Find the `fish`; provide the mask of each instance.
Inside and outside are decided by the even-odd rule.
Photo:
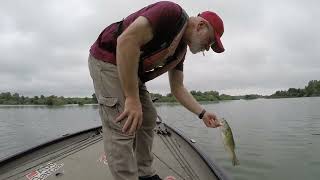
[[[233,166],[240,165],[240,163],[235,153],[235,142],[233,136],[232,131],[227,121],[223,118],[219,120],[221,125],[220,127],[221,137],[222,135],[222,140],[224,144],[224,146],[227,152],[230,154],[232,161]]]

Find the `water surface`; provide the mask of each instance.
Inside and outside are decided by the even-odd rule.
[[[219,129],[212,129],[206,128],[202,121],[179,105],[162,103],[156,105],[158,112],[165,122],[179,129],[189,137],[195,139],[203,151],[220,166],[225,169],[235,180],[299,179],[314,180],[320,178],[320,98],[294,98],[290,99],[266,99],[227,101],[217,103],[207,103],[202,105],[209,111],[215,112],[220,117],[226,118],[232,128],[237,147],[236,152],[241,165],[233,167],[231,161],[222,144]],[[36,106],[0,106],[0,159],[61,136],[68,133],[72,133],[101,125],[96,105],[68,106],[58,107]]]

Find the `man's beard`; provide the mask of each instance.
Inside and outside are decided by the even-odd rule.
[[[197,36],[196,32],[193,32],[191,35],[189,48],[192,53],[195,54],[201,51],[202,49],[200,40]]]

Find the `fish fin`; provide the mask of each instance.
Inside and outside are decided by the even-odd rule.
[[[228,151],[232,153],[230,149],[228,147],[224,139],[224,137],[222,137],[222,142],[224,147],[226,151]]]
[[[233,155],[232,162],[233,166],[240,165],[240,163],[238,159],[237,158],[235,153],[233,153]]]

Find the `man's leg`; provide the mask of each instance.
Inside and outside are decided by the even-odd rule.
[[[139,176],[145,177],[146,176],[151,176],[155,174],[155,170],[152,168],[153,156],[152,149],[154,134],[153,130],[156,124],[157,113],[152,101],[149,93],[147,90],[146,86],[140,82],[139,85],[139,92],[140,100],[142,105],[143,113],[143,120],[141,128],[136,132],[135,150],[138,167],[138,172]]]
[[[98,100],[99,104],[99,112],[102,123],[103,131],[104,148],[107,157],[110,170],[115,180],[138,180],[138,172],[136,159],[133,150],[133,143],[136,135],[127,135],[122,133],[121,130],[126,120],[123,120],[119,123],[117,123],[113,120],[124,110],[124,96],[118,75],[117,68],[115,65],[97,60],[91,56],[89,56],[89,66],[90,74],[93,80],[94,87],[96,96]]]

